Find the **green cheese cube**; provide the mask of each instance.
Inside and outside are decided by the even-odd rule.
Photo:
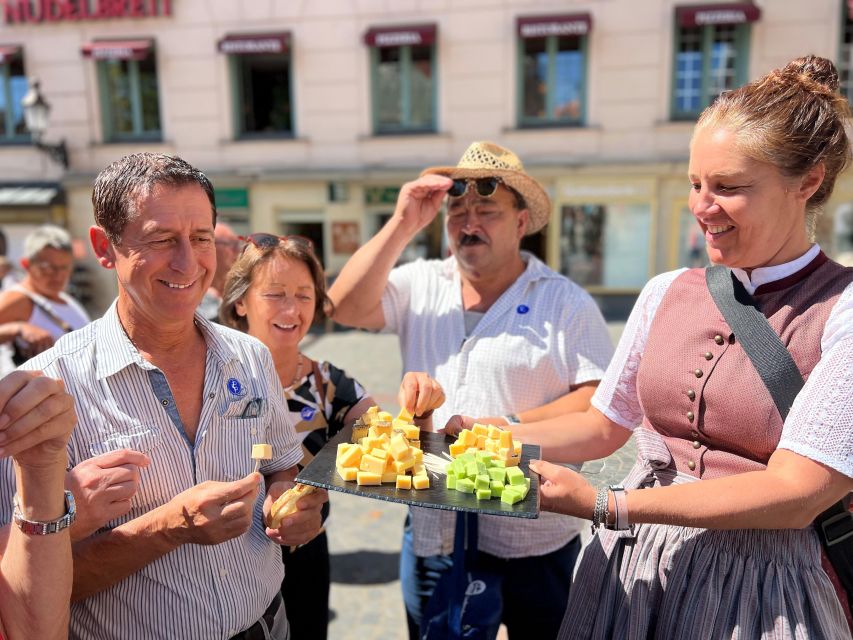
[[[447,469],[446,470],[446,474],[448,478],[452,477],[455,478],[457,477],[457,473],[455,471],[452,467],[452,465],[448,465]]]
[[[459,459],[455,459],[452,464],[451,462],[451,466],[457,478],[461,477],[465,477],[465,463]]]
[[[479,451],[476,455],[477,459],[485,464],[487,468],[491,466],[491,463],[493,458],[493,454],[489,452],[485,451]]]
[[[498,459],[493,459],[492,463],[492,467],[502,468],[506,468],[506,464],[504,460]]]
[[[516,485],[511,487],[513,491],[519,494],[519,495],[522,500],[525,499],[530,489],[525,485]]]
[[[487,470],[491,480],[498,481],[502,484],[506,483],[505,482],[506,476],[506,472],[505,468],[492,467]]]
[[[501,502],[512,505],[516,503],[521,501],[522,499],[519,493],[513,489],[509,487],[505,487],[501,494]]]
[[[490,500],[492,496],[492,493],[490,489],[476,489],[476,496],[478,500]]]
[[[503,483],[496,480],[491,480],[490,485],[492,496],[496,498],[500,498],[505,485]]]
[[[525,478],[523,472],[517,467],[510,467],[506,469],[506,482],[513,486],[524,485]]]
[[[455,489],[456,485],[457,479],[455,475],[448,474],[446,478],[446,488],[449,489]]]
[[[465,474],[466,478],[472,478],[478,476],[478,466],[476,462],[473,461],[466,463]]]
[[[473,493],[475,489],[474,481],[466,478],[458,478],[456,481],[456,490],[463,493]]]
[[[481,474],[476,476],[475,481],[474,479],[476,489],[490,489],[490,480],[488,476],[489,475]]]

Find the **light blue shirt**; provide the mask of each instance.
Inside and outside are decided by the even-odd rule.
[[[152,459],[149,467],[140,471],[140,486],[127,515],[106,525],[108,530],[168,502],[177,494],[204,481],[233,481],[246,476],[255,468],[251,453],[253,443],[271,443],[274,457],[260,467],[265,476],[296,465],[303,454],[284,405],[281,386],[268,350],[251,336],[211,323],[197,315],[195,320],[207,343],[203,403],[194,444],[187,439],[164,374],[143,358],[122,329],[114,303],[102,318],[58,340],[54,347],[26,363],[25,368],[43,370],[47,376],[61,378],[74,398],[78,421],[68,446],[71,465],[105,452],[127,447],[144,452]],[[258,621],[278,590],[284,573],[279,547],[266,536],[261,514],[265,491],[261,490],[255,506],[253,526],[246,534],[218,545],[185,545],[146,566],[114,586],[72,606],[70,638],[87,639],[227,639]],[[7,460],[0,478],[0,521],[10,521],[14,478]]]

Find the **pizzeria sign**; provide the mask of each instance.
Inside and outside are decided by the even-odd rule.
[[[130,19],[171,15],[171,0],[0,0],[0,5],[5,23],[10,25],[17,24],[29,24],[51,22],[71,22],[91,20],[130,18]]]

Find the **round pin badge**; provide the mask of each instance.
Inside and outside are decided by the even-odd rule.
[[[235,378],[228,378],[226,385],[231,395],[237,397],[241,396],[245,394],[245,390],[239,380]]]
[[[316,410],[310,407],[303,407],[301,410],[301,416],[304,421],[309,421],[315,416]]]
[[[517,306],[517,313],[522,315],[527,314],[530,310],[530,308],[526,305],[522,304]]]

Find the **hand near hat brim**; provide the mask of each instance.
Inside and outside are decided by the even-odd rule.
[[[441,208],[445,195],[452,185],[452,180],[444,176],[438,175],[427,175],[402,185],[398,198],[394,216],[412,236],[430,224],[436,217]]]

